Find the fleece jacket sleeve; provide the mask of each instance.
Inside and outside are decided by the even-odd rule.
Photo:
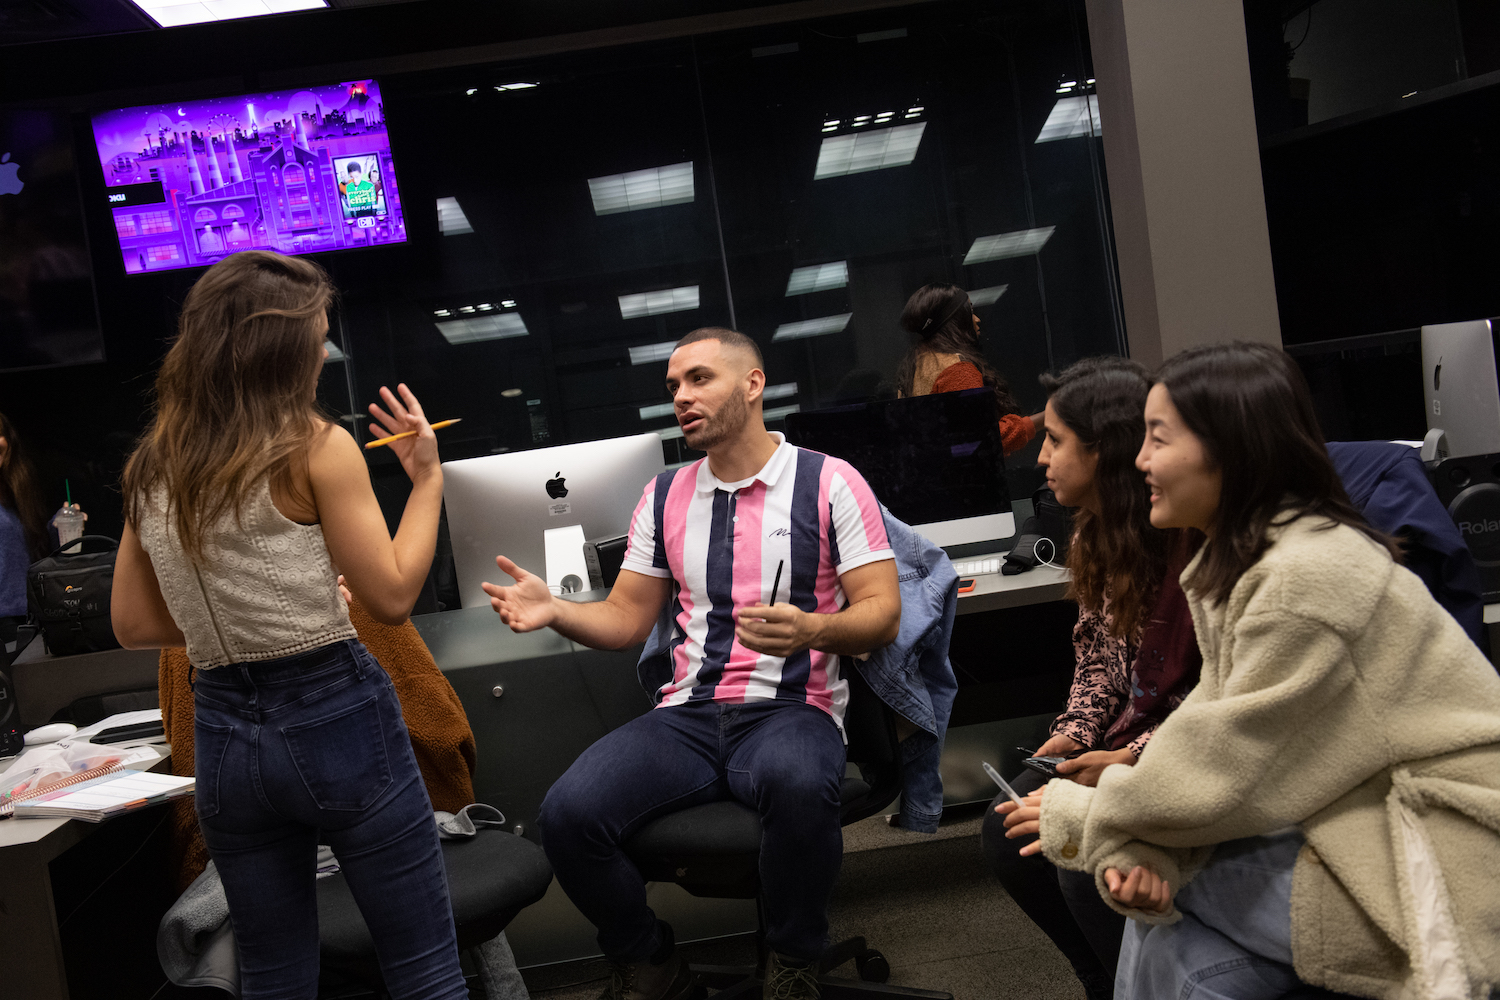
[[[1351,716],[1368,718],[1354,684],[1354,663],[1342,634],[1327,625],[1277,607],[1264,613],[1244,615],[1227,637],[1213,694],[1202,685],[1159,727],[1135,767],[1111,766],[1092,790],[1055,779],[1042,801],[1041,837],[1046,855],[1060,866],[1102,874],[1103,868],[1146,864],[1178,888],[1206,862],[1214,844],[1267,833],[1300,822],[1385,765],[1384,755],[1364,746],[1342,747],[1320,738],[1326,721],[1331,731],[1347,733]]]

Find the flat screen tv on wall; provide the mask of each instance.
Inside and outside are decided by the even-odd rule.
[[[295,255],[406,242],[406,231],[379,86],[373,79],[310,88],[113,110],[93,115],[92,124],[105,184],[102,194],[112,215],[127,274],[209,265],[235,251],[259,248]]]

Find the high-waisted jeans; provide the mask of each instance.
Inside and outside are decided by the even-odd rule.
[[[394,998],[465,1000],[468,995],[460,967],[443,863],[433,814],[391,680],[360,642],[347,640],[295,656],[197,671],[194,685],[196,806],[205,841],[223,882],[239,952],[243,1000],[310,1000],[318,994],[319,946],[315,892],[317,844],[330,844],[373,936],[387,989]]]
[[[826,907],[841,865],[840,790],[846,758],[842,736],[830,716],[815,707],[792,701],[760,701],[741,704],[702,702],[654,709],[611,732],[587,749],[546,794],[539,821],[544,849],[561,886],[577,908],[598,928],[600,949],[613,961],[638,961],[659,947],[656,918],[647,904],[644,880],[621,846],[650,819],[700,804],[731,798],[757,810],[762,823],[760,878],[765,909],[767,945],[792,959],[816,960],[827,944]]]

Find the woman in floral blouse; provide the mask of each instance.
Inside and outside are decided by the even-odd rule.
[[[1151,383],[1144,367],[1121,357],[1079,361],[1057,377],[1043,376],[1049,399],[1044,414],[1045,440],[1039,460],[1060,503],[1077,508],[1074,537],[1067,560],[1072,577],[1071,594],[1080,606],[1074,641],[1077,666],[1066,710],[1052,724],[1051,736],[1038,750],[1039,755],[1079,755],[1058,765],[1059,774],[1093,786],[1106,766],[1135,764],[1159,722],[1179,704],[1196,682],[1201,662],[1190,615],[1178,578],[1191,554],[1184,537],[1150,527],[1148,491],[1133,462],[1144,434],[1143,408]],[[1124,920],[1102,902],[1091,877],[1056,869],[1040,856],[1020,857],[1020,842],[1007,838],[1002,817],[989,810],[981,837],[989,863],[1006,890],[1070,960],[1090,1000],[1111,997]],[[1028,770],[1011,782],[1022,795],[1046,781],[1039,772]]]

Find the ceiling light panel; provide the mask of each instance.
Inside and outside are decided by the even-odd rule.
[[[443,337],[452,345],[526,336],[529,332],[520,313],[491,313],[487,315],[476,315],[472,317],[438,322],[434,324]]]
[[[787,406],[772,408],[764,410],[762,415],[763,421],[769,422],[785,418],[790,414],[800,412],[800,405],[794,404]]]
[[[909,165],[914,160],[927,122],[918,122],[912,124],[879,128],[861,132],[827,136],[822,141],[815,172],[815,179],[823,179],[893,167]],[[865,124],[856,119],[853,124],[857,126]]]
[[[971,303],[976,306],[983,306],[993,304],[1008,290],[1008,284],[1001,285],[991,286],[970,291],[969,296]]]
[[[676,404],[670,402],[639,407],[639,418],[643,421],[672,416]]]
[[[588,184],[596,215],[605,215],[692,202],[695,195],[692,161],[589,179]]]
[[[795,268],[790,274],[785,294],[788,297],[812,292],[846,287],[848,283],[848,261],[838,261],[828,263]]]
[[[964,258],[963,264],[967,265],[990,261],[1031,255],[1040,251],[1055,231],[1055,227],[1050,226],[977,238]]]
[[[327,0],[201,0],[197,2],[184,2],[180,0],[132,0],[138,7],[162,27],[166,27],[252,17],[306,10],[328,8]]]
[[[629,354],[632,366],[667,360],[676,346],[676,340],[651,344],[634,346],[629,348]]]
[[[1034,142],[1040,143],[1070,138],[1102,135],[1102,128],[1097,97],[1091,94],[1059,98]]]
[[[451,197],[437,198],[437,209],[440,232],[446,236],[475,232],[456,198]]]
[[[622,319],[628,319],[691,310],[699,307],[699,285],[694,285],[634,294],[618,296]]]
[[[779,325],[772,338],[772,342],[779,342],[825,335],[839,332],[845,329],[852,316],[852,312],[837,315]]]

